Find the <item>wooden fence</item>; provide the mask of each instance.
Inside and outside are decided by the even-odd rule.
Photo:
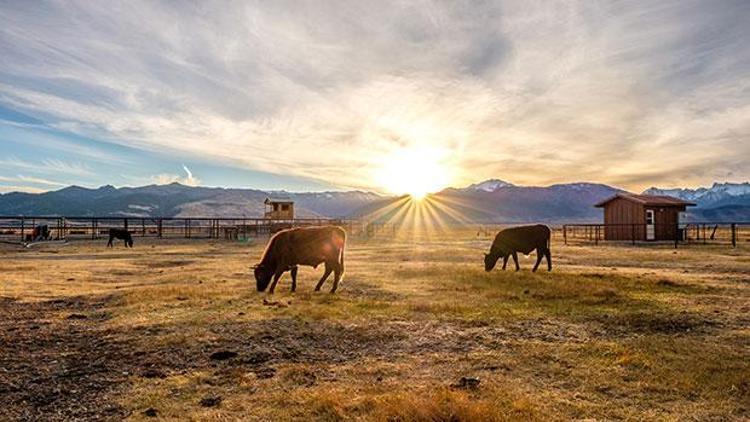
[[[86,217],[37,216],[0,216],[0,239],[7,241],[31,242],[34,228],[41,225],[47,226],[53,239],[96,239],[108,236],[109,228],[125,228],[135,237],[171,238],[243,239],[251,237],[267,236],[280,230],[294,227],[332,225],[343,226],[351,235],[360,236],[392,235],[397,228],[392,224],[369,222],[351,219],[301,219],[283,220],[256,218],[206,218]]]
[[[666,226],[639,224],[566,224],[562,226],[562,235],[565,244],[588,243],[598,244],[602,242],[640,243],[663,242],[673,243],[675,248],[680,244],[724,244],[736,247],[740,244],[750,242],[750,222],[692,222]]]

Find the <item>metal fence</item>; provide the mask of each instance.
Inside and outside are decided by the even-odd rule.
[[[395,232],[396,228],[393,224],[369,222],[351,219],[303,219],[281,220],[257,218],[165,218],[129,217],[72,217],[50,216],[0,216],[0,240],[25,242],[32,241],[34,229],[39,226],[46,225],[52,238],[57,240],[94,239],[108,236],[110,228],[125,228],[135,237],[171,238],[242,239],[252,237],[267,236],[280,230],[294,227],[332,225],[342,226],[352,235],[368,236],[389,235]]]
[[[676,247],[680,244],[724,244],[736,247],[740,244],[750,242],[750,222],[694,222],[664,225],[656,224],[567,224],[562,226],[562,234],[565,244],[570,244],[612,242],[629,243],[633,244],[658,242],[671,243]]]

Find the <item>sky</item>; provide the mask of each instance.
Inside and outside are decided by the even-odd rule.
[[[186,184],[304,191],[350,189],[394,191],[399,182],[423,173],[428,182],[457,186],[497,177],[523,186],[586,181],[604,183],[634,191],[652,187],[698,187],[722,181],[750,181],[750,0],[572,1],[248,1],[228,2],[0,1],[0,191],[48,191],[72,184],[91,187],[103,185],[130,186],[178,181]]]

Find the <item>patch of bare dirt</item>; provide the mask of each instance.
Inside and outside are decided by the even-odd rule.
[[[164,261],[151,261],[143,262],[140,264],[149,268],[170,268],[186,266],[192,264],[196,262],[195,260],[168,260]]]
[[[615,314],[602,315],[593,319],[593,322],[600,326],[603,334],[614,336],[624,336],[638,334],[651,334],[682,335],[702,333],[706,333],[721,323],[698,314],[684,312],[675,314],[643,313],[637,313],[621,315]]]
[[[34,303],[24,303],[7,300],[0,301],[0,365],[0,395],[5,403],[0,408],[0,420],[54,420],[123,418],[128,412],[107,399],[107,394],[125,380],[126,376],[119,367],[123,357],[123,346],[110,336],[90,329],[90,325],[95,325],[107,316],[102,309],[112,297],[97,299],[73,298]]]

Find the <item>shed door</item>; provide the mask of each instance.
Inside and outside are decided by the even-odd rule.
[[[655,219],[654,210],[650,209],[646,209],[646,240],[655,240]]]

